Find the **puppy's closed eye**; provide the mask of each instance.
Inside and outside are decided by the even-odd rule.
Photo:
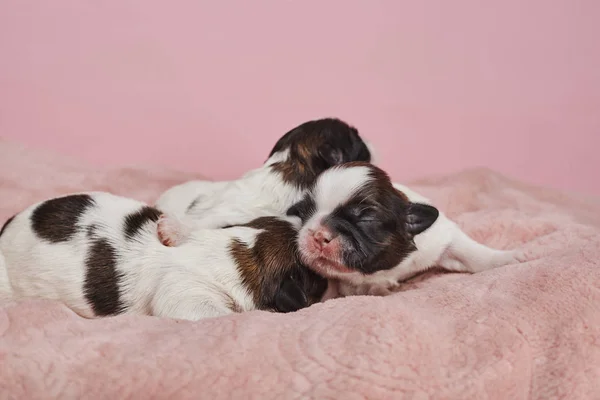
[[[289,208],[286,213],[287,216],[292,216],[299,217],[305,223],[312,215],[315,211],[315,204],[313,199],[307,194],[304,199]]]
[[[369,221],[374,219],[376,213],[376,209],[370,206],[356,206],[351,209],[350,212],[353,217],[359,220]]]

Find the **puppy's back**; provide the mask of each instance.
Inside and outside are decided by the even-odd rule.
[[[4,258],[6,276],[0,276],[0,280],[9,278],[12,298],[36,297],[59,300],[81,315],[87,317],[117,314],[126,310],[128,306],[121,289],[121,281],[126,271],[122,270],[123,262],[142,254],[156,232],[148,223],[157,221],[159,215],[157,211],[138,201],[100,192],[88,192],[59,197],[35,204],[15,216],[5,227],[0,238],[0,251]]]

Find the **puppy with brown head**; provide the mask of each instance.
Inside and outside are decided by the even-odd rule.
[[[128,313],[194,320],[253,310],[288,312],[305,307],[320,299],[328,282],[304,266],[299,259],[295,243],[299,222],[298,218],[274,217],[257,218],[244,225],[225,229],[193,231],[186,243],[175,248],[161,245],[156,233],[160,211],[138,201],[100,192],[74,194],[48,200],[31,206],[6,223],[0,233],[0,266],[5,272],[0,278],[0,299],[16,300],[33,297],[61,301],[81,316],[92,318]]]
[[[192,230],[199,228],[218,228],[242,224],[260,216],[284,215],[288,208],[301,199],[305,191],[313,185],[319,174],[333,166],[353,161],[371,161],[372,157],[370,148],[361,138],[356,128],[338,119],[328,118],[306,122],[291,130],[281,137],[270,152],[269,157],[263,166],[247,173],[236,181],[221,182],[193,181],[168,189],[156,203],[158,208],[171,218],[161,221],[161,235],[168,244],[175,245],[182,243]]]
[[[280,173],[282,180],[297,187],[306,189],[313,185],[317,176],[330,167],[353,161],[372,161],[372,148],[360,137],[357,129],[338,119],[327,118],[319,120],[308,121],[293,129],[280,138],[271,151],[265,165],[269,166],[271,170]]]
[[[473,241],[424,198],[405,187],[393,184],[387,174],[379,168],[367,163],[354,162],[333,167],[319,176],[315,184],[302,200],[288,210],[287,215],[300,217],[303,223],[298,239],[299,250],[303,262],[317,273],[340,283],[338,295],[361,294],[388,294],[396,288],[399,282],[429,268],[436,266],[455,271],[477,272],[517,261],[514,252],[495,250]]]

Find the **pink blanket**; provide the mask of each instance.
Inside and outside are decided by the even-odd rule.
[[[431,198],[476,239],[497,248],[526,248],[530,262],[473,275],[429,273],[406,284],[402,292],[385,298],[361,297],[337,299],[288,315],[255,312],[194,323],[146,317],[124,316],[99,320],[84,320],[60,304],[38,301],[6,305],[0,312],[0,398],[176,399],[293,399],[297,398],[380,399],[570,399],[600,398],[600,203],[522,184],[486,170],[479,169],[448,177],[417,182],[411,186]],[[0,208],[0,218],[4,219],[28,204],[56,194],[82,190],[106,190],[152,202],[162,189],[192,176],[142,168],[97,171],[70,161],[26,150],[0,141]]]

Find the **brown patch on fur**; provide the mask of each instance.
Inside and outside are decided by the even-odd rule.
[[[138,210],[129,214],[125,217],[124,224],[124,232],[126,239],[131,240],[135,240],[136,236],[141,232],[146,224],[153,222],[157,222],[159,218],[162,214],[159,210],[153,207],[143,206]]]
[[[31,223],[31,228],[38,237],[52,243],[59,243],[69,241],[79,230],[78,222],[85,212],[92,208],[96,205],[94,198],[88,194],[83,193],[81,194],[75,194],[51,199],[42,203],[35,208],[30,217]]]
[[[300,273],[310,273],[300,262],[296,246],[297,231],[289,222],[273,217],[261,217],[241,226],[263,230],[257,236],[253,247],[249,247],[246,243],[234,239],[230,246],[230,253],[237,263],[239,272],[246,287],[250,290],[259,309],[274,309],[274,296],[283,281],[292,275]],[[311,302],[319,301],[321,293],[314,294],[310,286],[306,291]]]
[[[238,271],[241,273],[244,283],[250,290],[253,294],[254,300],[257,304],[260,300],[260,294],[259,296],[261,281],[262,280],[258,263],[258,262],[253,253],[253,249],[238,239],[234,239],[230,245],[230,253],[235,260],[238,266]]]
[[[319,173],[320,172],[314,170],[309,163],[307,163],[305,159],[299,157],[294,159],[289,159],[285,161],[272,164],[271,169],[281,175],[282,180],[286,183],[294,185],[300,188],[309,188],[314,182]]]
[[[235,300],[233,297],[227,294],[224,294],[225,299],[224,300],[226,307],[230,310],[235,313],[241,313],[244,311],[241,305],[237,302]]]
[[[405,207],[398,207],[397,204],[404,204],[407,208],[410,203],[408,197],[402,192],[394,188],[389,175],[381,169],[369,164],[370,174],[374,179],[364,190],[356,195],[360,198],[377,198],[375,207],[385,208],[395,210],[401,225],[385,240],[385,250],[380,253],[374,260],[376,265],[385,265],[394,266],[398,264],[411,253],[417,249],[411,236],[404,229],[406,213]]]
[[[393,188],[397,195],[401,198],[407,202],[409,202],[409,200],[406,194],[403,192],[395,188]]]
[[[376,192],[395,192],[403,201],[409,202],[409,200],[405,193],[399,190],[394,187],[390,177],[385,171],[378,167],[368,162],[358,161],[351,161],[353,162],[348,162],[335,167],[336,168],[344,169],[356,167],[366,167],[370,170],[370,174],[373,179],[371,184]]]
[[[309,188],[315,181],[318,175],[328,168],[345,162],[358,160],[365,161],[371,161],[371,154],[355,128],[338,119],[332,118],[326,118],[319,120],[309,121],[293,129],[280,138],[271,152],[269,157],[278,152],[288,150],[288,156],[286,160],[271,164],[271,169],[280,174],[283,181],[303,189]]]
[[[312,141],[310,139],[305,142],[301,143],[298,144],[297,148],[297,152],[300,157],[306,159],[310,158],[311,154],[315,152],[315,146],[317,146],[321,143],[319,143],[313,139]]]
[[[280,173],[283,180],[287,183],[296,185],[302,188],[306,188],[313,184],[316,178],[321,171],[317,170],[315,163],[313,159],[318,157],[320,147],[324,145],[324,138],[313,135],[306,135],[301,141],[291,143],[289,149],[289,155],[287,160],[272,164],[271,168],[275,171]]]

